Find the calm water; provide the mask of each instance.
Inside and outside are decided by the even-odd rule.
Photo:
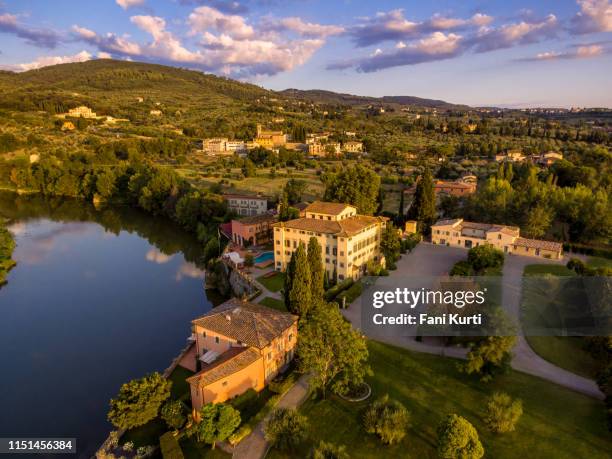
[[[190,320],[211,309],[202,284],[203,273],[196,265],[200,255],[195,240],[170,223],[128,209],[97,211],[92,206],[68,200],[46,201],[39,197],[22,197],[0,194],[0,214],[12,219],[11,229],[17,242],[14,258],[17,262],[0,294],[0,437],[17,436],[76,437],[80,457],[89,457],[104,439],[111,426],[106,420],[109,399],[116,394],[122,383],[155,370],[162,371],[184,346],[190,331]]]

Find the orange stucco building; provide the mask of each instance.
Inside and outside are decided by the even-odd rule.
[[[195,338],[196,354],[200,371],[186,380],[190,385],[192,406],[195,415],[206,403],[220,403],[243,393],[250,388],[260,391],[285,368],[293,359],[297,342],[297,316],[245,301],[234,298],[222,304],[203,316],[193,321],[193,333]]]

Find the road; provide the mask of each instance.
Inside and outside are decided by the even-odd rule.
[[[513,353],[512,368],[530,374],[592,397],[601,399],[605,398],[595,382],[558,367],[543,359],[532,350],[525,338],[520,331]],[[410,278],[446,275],[455,262],[466,258],[467,250],[458,248],[421,243],[410,254],[404,255],[398,263],[398,269],[390,273],[395,280],[402,279],[402,283],[410,284]],[[560,264],[564,262],[543,259],[511,255],[506,257],[503,270],[502,304],[511,317],[519,317],[522,286],[522,276],[524,267],[529,264],[551,263]],[[418,342],[411,336],[374,336],[370,334],[371,338],[415,351],[458,358],[465,358],[467,351],[463,348],[441,346],[435,341],[424,338],[424,342]],[[360,297],[342,312],[355,328],[361,329],[361,311],[362,301]]]

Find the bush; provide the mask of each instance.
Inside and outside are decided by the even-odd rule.
[[[159,438],[162,457],[165,459],[184,459],[184,456],[180,446],[175,436],[171,432],[167,432]]]
[[[494,393],[488,401],[484,421],[490,431],[497,433],[502,433],[514,431],[517,423],[523,413],[522,400],[513,400],[507,393]]]
[[[183,403],[179,400],[170,400],[163,405],[161,411],[161,416],[162,418],[170,428],[176,429],[180,429],[184,425],[186,421],[186,417],[184,408]]]
[[[265,438],[273,446],[281,450],[290,450],[295,448],[306,439],[307,425],[307,418],[295,410],[282,408],[274,411],[270,417],[265,427]]]
[[[328,443],[321,440],[318,445],[313,451],[312,455],[312,459],[349,459],[349,456],[344,445],[337,446],[332,443]]]
[[[325,292],[325,297],[326,301],[332,301],[338,294],[347,289],[353,284],[354,280],[349,278],[337,284]]]
[[[438,438],[438,456],[442,459],[454,459],[458,458],[465,459],[480,459],[484,454],[484,449],[480,441],[476,430],[471,423],[464,418],[455,414],[450,414],[442,421],[437,430]]]
[[[480,246],[474,247],[469,250],[467,261],[477,273],[489,268],[499,268],[503,265],[504,259],[504,253],[489,244],[485,244]]]
[[[471,264],[467,261],[463,260],[456,263],[451,270],[449,274],[452,276],[474,276],[474,271]]]
[[[283,394],[289,390],[295,383],[297,379],[297,374],[294,372],[290,372],[287,376],[283,378],[279,378],[271,382],[268,386],[269,390],[274,393],[279,394]]]
[[[241,442],[245,438],[252,433],[252,428],[250,424],[245,424],[240,427],[232,434],[228,438],[229,443],[234,446]]]
[[[335,300],[341,306],[343,302],[343,298],[345,298],[345,308],[349,305],[359,297],[363,291],[363,286],[361,281],[357,281],[349,288],[338,295]]]
[[[245,257],[244,262],[245,266],[250,267],[252,267],[254,264],[254,256],[251,254],[246,254]]]
[[[258,397],[258,394],[252,387],[245,392],[237,396],[230,400],[230,404],[234,407],[240,411],[243,411],[245,407],[255,402]]]
[[[371,404],[366,411],[364,417],[364,425],[366,432],[378,435],[384,444],[389,444],[396,443],[402,440],[406,433],[409,424],[410,414],[402,404],[398,401],[389,399],[387,394],[380,399]]]

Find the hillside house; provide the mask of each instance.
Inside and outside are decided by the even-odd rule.
[[[250,389],[261,391],[281,372],[285,369],[294,357],[298,337],[297,316],[260,305],[233,298],[215,308],[208,313],[192,321],[192,328],[199,371],[187,379],[190,386],[193,413],[196,418],[200,409],[207,403],[220,403],[237,396]]]
[[[520,231],[519,227],[484,223],[468,222],[460,219],[440,220],[432,226],[432,243],[457,247],[470,248],[485,244],[490,244],[507,254],[514,254],[553,259],[562,259],[562,244],[557,242],[524,238],[520,237]]]
[[[79,118],[80,117],[84,118],[93,119],[97,118],[97,117],[96,113],[92,111],[92,109],[86,106],[78,106],[78,107],[70,109],[69,110],[67,116],[71,117],[75,117]]]

